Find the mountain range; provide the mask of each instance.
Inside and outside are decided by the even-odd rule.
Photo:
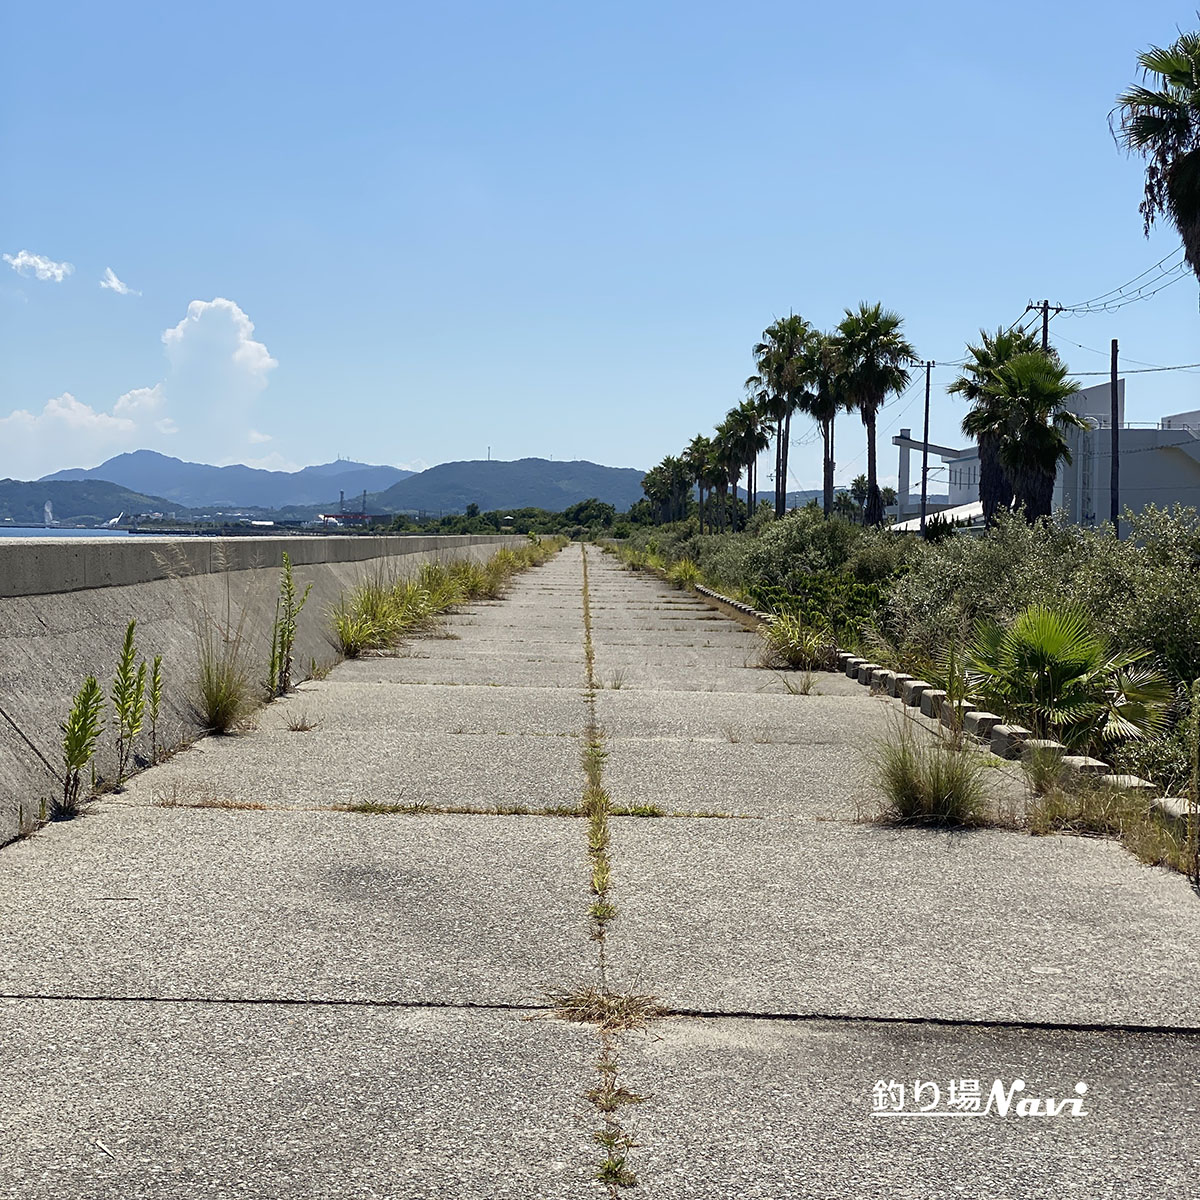
[[[637,469],[608,467],[582,460],[554,461],[538,458],[529,458],[513,461],[479,460],[443,463],[396,483],[367,501],[372,511],[395,512],[430,511],[459,512],[474,502],[483,512],[530,506],[558,512],[585,499],[596,498],[624,511],[643,496],[641,484],[645,472]]]
[[[169,512],[177,506],[160,497],[143,494],[103,480],[53,480],[33,482],[0,479],[0,521],[21,526],[39,526],[43,524],[45,504],[50,502],[54,519],[61,522],[103,523],[124,513]]]
[[[145,449],[118,455],[93,468],[60,471],[21,487],[29,489],[28,504],[39,513],[52,484],[104,482],[138,495],[145,504],[119,502],[103,519],[128,511],[262,509],[304,515],[339,511],[340,493],[344,493],[344,512],[361,511],[364,491],[367,510],[373,513],[409,512],[460,513],[473,502],[483,511],[534,506],[556,512],[593,496],[623,511],[642,497],[642,470],[610,467],[584,461],[554,461],[536,458],[507,461],[481,460],[444,463],[416,474],[394,467],[339,460],[294,472],[268,471],[240,465],[217,467],[185,461]],[[100,493],[88,493],[87,507],[96,507]],[[64,510],[62,519],[75,519]]]
[[[305,468],[297,472],[269,471],[238,464],[220,467],[185,461],[148,450],[140,450],[113,457],[94,468],[63,470],[44,477],[39,482],[102,480],[151,496],[161,497],[185,507],[257,507],[274,509],[335,503],[341,491],[348,497],[384,490],[414,474],[402,469],[341,460]]]

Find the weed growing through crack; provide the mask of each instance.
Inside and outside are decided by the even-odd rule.
[[[293,732],[309,732],[319,727],[320,722],[309,717],[307,711],[290,714],[287,719],[287,730]]]
[[[58,821],[78,815],[83,797],[83,771],[91,763],[102,728],[102,716],[105,700],[95,676],[88,676],[76,695],[71,709],[65,721],[61,724],[64,773],[62,799],[56,798],[51,807],[50,818]]]
[[[120,784],[125,778],[136,740],[142,730],[146,704],[146,683],[147,665],[144,660],[136,667],[135,620],[131,620],[127,627],[117,668],[112,684],[110,696],[113,707],[112,724],[116,732],[117,762],[116,784]]]
[[[552,993],[551,997],[558,1015],[565,1020],[576,1023],[596,1024],[605,1030],[627,1029],[639,1029],[663,1015],[663,1010],[654,996],[640,993],[613,992],[591,985],[582,985],[573,989]]]
[[[265,803],[224,798],[201,789],[193,790],[174,782],[167,791],[154,791],[151,802],[156,807],[170,808],[207,809],[230,811],[266,811],[273,807]]]
[[[282,555],[280,586],[272,632],[272,640],[267,679],[267,693],[270,698],[286,695],[291,688],[291,680],[294,645],[298,630],[298,618],[306,603],[313,586],[310,581],[301,595],[297,594],[290,556],[285,550]]]
[[[150,759],[151,766],[159,760],[158,732],[163,692],[162,655],[158,654],[153,660],[147,691],[147,711],[150,727],[151,750]]]

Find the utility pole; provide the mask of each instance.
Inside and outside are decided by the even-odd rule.
[[[1115,337],[1111,343],[1111,370],[1110,389],[1111,411],[1111,520],[1116,534],[1119,539],[1119,466],[1120,417],[1118,393],[1118,341]]]
[[[1042,352],[1049,352],[1049,335],[1048,331],[1050,314],[1052,310],[1048,300],[1044,300],[1039,304],[1035,304],[1031,301],[1027,306],[1025,312],[1033,311],[1040,312],[1042,317]],[[1062,306],[1056,306],[1052,309],[1055,314],[1063,311]]]
[[[936,364],[932,361],[927,361],[923,364],[926,376],[925,384],[924,422],[922,456],[921,485],[920,531],[923,536],[926,529],[927,505],[927,483],[929,440],[931,371]]]

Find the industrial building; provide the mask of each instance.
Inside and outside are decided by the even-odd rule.
[[[1151,504],[1163,507],[1179,503],[1200,507],[1200,410],[1169,415],[1152,425],[1125,423],[1125,379],[1119,379],[1117,401],[1120,506],[1136,512]],[[1091,527],[1109,520],[1112,452],[1112,408],[1110,384],[1104,383],[1078,391],[1065,406],[1084,419],[1089,428],[1066,431],[1072,461],[1059,464],[1053,502],[1055,511],[1062,510],[1071,522]],[[928,508],[959,520],[981,520],[979,497],[979,453],[976,445],[958,449],[929,444],[929,491],[949,491],[949,503]],[[922,441],[912,437],[911,429],[902,429],[892,441],[899,449],[897,527],[919,526]],[[916,451],[915,472],[910,456]]]

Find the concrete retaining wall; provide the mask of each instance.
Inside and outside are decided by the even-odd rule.
[[[329,610],[365,576],[381,571],[408,574],[427,561],[461,558],[484,560],[502,546],[525,544],[524,536],[334,537],[302,538],[171,539],[152,538],[0,540],[0,710],[0,845],[18,834],[22,815],[27,826],[60,785],[21,736],[27,738],[56,769],[60,764],[59,727],[83,678],[94,673],[107,694],[128,621],[137,619],[137,652],[148,660],[163,654],[164,710],[158,740],[169,747],[195,734],[187,699],[197,672],[199,638],[204,629],[240,628],[247,657],[256,673],[266,677],[283,551],[290,555],[298,587],[314,586],[299,621],[293,677],[306,678],[311,664],[328,665],[338,657],[330,637]],[[96,766],[102,777],[114,775],[113,738],[105,731]]]

